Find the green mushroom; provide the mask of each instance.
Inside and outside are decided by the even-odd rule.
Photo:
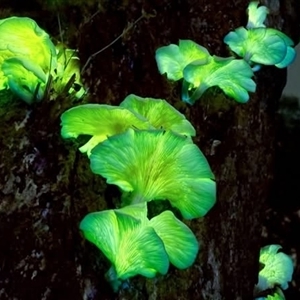
[[[121,281],[137,275],[141,275],[149,278],[153,278],[158,274],[166,274],[169,267],[169,260],[162,241],[151,226],[144,223],[140,220],[128,214],[120,209],[89,213],[80,223],[80,228],[87,240],[94,244],[99,248],[112,264],[111,268],[107,271],[107,278],[110,282],[114,290],[118,290],[119,286],[121,285]]]
[[[76,138],[80,135],[89,135],[93,137],[79,149],[82,153],[86,153],[89,157],[92,149],[99,143],[104,141],[108,137],[125,131],[129,128],[134,128],[147,129],[152,127],[145,118],[132,112],[126,108],[100,104],[87,104],[74,107],[64,112],[61,116],[61,134],[63,138]]]
[[[149,220],[147,217],[147,204],[143,202],[136,204],[126,206],[118,210],[125,214],[127,214],[141,221],[144,226],[151,226],[162,240],[170,261],[173,265],[179,269],[184,269],[190,267],[194,262],[199,250],[199,244],[194,234],[189,227],[175,217],[172,211],[167,210]]]
[[[234,52],[241,57],[243,57],[249,64],[254,65],[253,69],[258,70],[260,65],[274,65],[279,68],[284,68],[291,64],[295,60],[296,53],[292,46],[294,45],[293,41],[286,35],[278,30],[271,28],[265,28],[264,22],[268,13],[268,9],[264,6],[258,7],[258,2],[251,2],[248,7],[248,18],[247,29],[243,27],[240,27],[229,33],[224,37],[224,41],[230,48]]]
[[[288,289],[288,282],[291,281],[293,272],[293,264],[292,260],[289,256],[282,252],[278,252],[282,247],[279,245],[269,245],[262,248],[261,247],[259,261],[264,267],[260,270],[259,275],[259,281],[255,288],[259,291],[264,291],[278,286],[282,289]]]
[[[175,266],[180,269],[185,269],[192,265],[195,259],[199,249],[199,245],[195,236],[187,226],[176,218],[172,212],[166,211],[155,217],[150,220],[147,217],[147,206],[145,202],[123,207],[125,208],[90,213],[80,222],[80,227],[86,239],[97,246],[110,261],[113,264],[107,273],[107,278],[113,286],[114,290],[118,289],[122,281],[134,276],[139,275],[152,278],[158,274],[166,274],[169,266],[169,261]]]
[[[208,63],[204,64],[198,63],[191,63],[185,67],[183,71],[184,77],[182,92],[182,100],[190,104],[194,104],[202,95],[207,89],[213,86],[218,86],[228,96],[241,103],[245,103],[249,100],[249,96],[248,92],[255,92],[256,88],[256,83],[250,78],[254,75],[250,65],[243,60],[239,60],[232,58],[223,58],[215,56],[212,56]]]
[[[176,218],[172,212],[167,210],[163,212],[159,215],[155,217],[150,220],[150,224],[154,229],[163,242],[170,261],[173,265],[179,269],[184,269],[190,267],[194,262],[196,258],[197,254],[199,250],[199,244],[195,236],[191,230],[182,222]]]
[[[279,68],[283,68],[292,63],[296,55],[295,51],[292,47],[294,44],[290,38],[283,33],[275,29],[269,28],[252,28],[247,30],[243,26],[225,36],[224,41],[230,48],[234,52],[245,59],[248,63],[256,63],[264,65],[274,65]]]
[[[190,40],[179,40],[179,45],[172,44],[158,48],[155,56],[159,71],[162,74],[166,74],[168,79],[175,81],[182,79],[184,77],[183,72],[184,68],[189,64],[193,62],[196,62],[204,64],[209,61],[210,55],[207,49]]]
[[[64,92],[66,86],[69,86],[71,80],[72,81],[68,92],[73,95],[78,99],[82,97],[86,92],[83,85],[81,80],[80,69],[80,61],[78,55],[78,51],[73,49],[69,49],[65,47],[61,42],[60,44],[56,45],[57,55],[57,66],[53,73],[52,71],[53,79],[53,88],[57,94]]]
[[[188,136],[195,136],[196,132],[195,129],[189,121],[185,117],[185,116],[178,111],[171,105],[166,101],[162,99],[148,98],[143,98],[133,94],[126,96],[123,102],[120,103],[120,107],[126,108],[142,116],[149,121],[149,122],[154,128],[167,130],[171,130],[174,132]]]
[[[22,58],[12,57],[14,58],[9,58],[4,61],[0,69],[7,78],[7,84],[11,91],[28,104],[34,103],[35,101],[39,101],[43,99],[47,77],[41,68],[33,62],[28,59]]]
[[[269,9],[265,6],[259,6],[258,8],[259,2],[257,1],[252,1],[254,2],[250,2],[247,9],[248,15],[248,22],[246,28],[257,28],[266,27],[264,23],[268,13],[269,13]]]
[[[107,179],[107,183],[118,185],[123,192],[123,205],[132,204],[154,200],[169,200],[171,205],[179,209],[184,218],[189,219],[200,217],[205,215],[212,207],[216,200],[216,185],[214,180],[214,176],[204,155],[195,144],[193,144],[190,138],[175,133],[171,131],[157,130],[138,130],[128,129],[126,132],[112,136],[98,145],[92,150],[90,158],[91,168],[94,173],[102,176]]]
[[[133,94],[126,97],[119,107],[100,104],[87,104],[74,107],[64,112],[61,116],[61,134],[63,138],[75,138],[83,134],[93,136],[88,142],[78,150],[90,156],[91,150],[99,143],[103,141],[109,136],[123,132],[129,128],[138,129],[168,129],[182,135],[191,136],[195,136],[195,129],[190,122],[186,120],[185,116],[178,111],[163,99],[143,98]]]
[[[189,228],[189,227],[175,217],[172,211],[167,210],[154,217],[150,221],[147,217],[147,206],[145,202],[136,204],[125,206],[120,210],[124,213],[132,216],[140,220],[145,225],[149,225],[154,228],[154,229],[163,242],[170,261],[173,265],[179,269],[184,269],[190,267],[194,262],[199,249],[199,244],[193,232]]]
[[[26,17],[12,17],[0,20],[0,67],[7,58],[15,57],[27,59],[40,67],[45,74],[50,73],[51,69],[56,67],[56,49],[49,36],[44,30],[40,28],[34,20]],[[0,81],[0,89],[5,88],[5,83]]]
[[[173,44],[159,48],[156,52],[156,59],[159,70],[161,74],[166,74],[168,79],[173,80],[178,80],[183,79],[182,92],[182,100],[190,104],[194,104],[203,94],[209,87],[217,86],[222,89],[225,94],[237,101],[243,103],[248,101],[249,97],[248,92],[254,92],[256,88],[255,82],[251,79],[253,72],[250,66],[244,60],[237,60],[232,57],[224,58],[210,55],[207,49],[189,40],[179,40],[179,46]]]
[[[35,21],[26,17],[12,17],[0,20],[0,90],[9,88],[14,93],[27,103],[32,104],[35,99],[40,100],[51,90],[52,97],[65,91],[79,98],[86,94],[80,77],[79,59],[75,50],[68,49],[60,44],[55,47],[47,33],[37,25]],[[37,91],[34,90],[38,84]]]

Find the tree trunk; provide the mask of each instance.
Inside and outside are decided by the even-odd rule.
[[[178,39],[190,39],[206,47],[212,55],[231,56],[222,39],[230,30],[246,24],[246,8],[249,1],[191,1],[139,1],[104,1],[98,5],[99,11],[91,20],[86,17],[95,13],[95,6],[69,7],[59,13],[64,24],[79,31],[71,33],[69,39],[77,43],[83,65],[91,54],[106,46],[145,11],[148,17],[141,20],[118,41],[95,57],[88,66],[84,79],[91,95],[85,102],[118,105],[128,94],[133,93],[143,97],[164,98],[185,114],[198,131],[195,141],[206,156],[216,177],[217,185],[217,205],[203,218],[187,222],[200,241],[201,249],[194,265],[186,270],[170,269],[167,275],[152,279],[136,277],[114,295],[104,277],[109,265],[100,251],[83,239],[78,228],[79,222],[89,212],[106,209],[115,208],[119,195],[113,187],[107,186],[104,180],[90,171],[88,158],[77,151],[79,142],[62,140],[60,136],[60,116],[66,109],[84,102],[73,103],[68,97],[54,101],[46,100],[32,107],[18,101],[0,102],[1,146],[0,161],[0,299],[11,299],[214,299],[253,299],[253,289],[258,273],[258,256],[260,245],[261,225],[273,170],[275,113],[286,79],[286,70],[280,70],[274,67],[264,67],[254,76],[258,89],[247,104],[239,104],[228,98],[217,88],[212,88],[192,107],[180,101],[180,85],[168,81],[158,73],[154,51],[159,47],[173,43],[178,43]],[[283,4],[278,1],[264,1],[270,8],[269,25],[284,32],[295,40],[299,39],[299,6],[294,0]],[[40,24],[37,14],[35,20]]]

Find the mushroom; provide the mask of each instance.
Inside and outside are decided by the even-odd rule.
[[[151,128],[151,126],[147,120],[141,116],[136,114],[125,108],[101,104],[85,104],[70,108],[61,115],[61,134],[63,138],[76,138],[80,135],[89,135],[93,137],[85,144],[78,149],[83,153],[87,153],[89,157],[92,149],[99,143],[104,141],[108,137],[122,132],[130,128],[137,128],[144,129]]]
[[[112,264],[106,275],[114,290],[118,290],[122,280],[125,280],[136,275],[141,275],[149,278],[153,278],[158,274],[166,274],[169,267],[169,259],[162,241],[148,222],[146,223],[139,219],[128,214],[121,209],[108,210],[90,213],[84,217],[80,224],[80,227],[86,239],[97,246],[110,261]],[[140,208],[135,207],[138,211],[146,208],[140,206]]]
[[[284,290],[288,288],[288,282],[292,280],[293,268],[293,263],[291,257],[282,252],[278,252],[282,247],[279,245],[274,244],[272,245],[268,245],[262,248],[261,247],[259,261],[263,268],[259,272],[259,281],[256,286],[255,289],[259,292],[274,288],[275,286],[279,286]]]
[[[188,136],[195,136],[196,133],[195,129],[190,122],[186,119],[184,115],[182,114],[166,101],[162,99],[148,98],[143,98],[133,94],[126,96],[123,102],[120,103],[120,107],[126,108],[142,116],[149,121],[152,126],[159,129],[171,130],[179,134],[182,134]]]
[[[138,130],[128,129],[127,131],[110,137],[95,147],[92,151],[90,157],[90,165],[93,172],[102,176],[107,179],[107,183],[117,185],[123,192],[122,201],[123,205],[127,205],[154,200],[169,200],[171,205],[179,209],[184,218],[189,219],[200,217],[205,215],[212,207],[216,200],[216,185],[214,180],[214,176],[204,155],[196,145],[192,143],[190,138],[175,133],[171,131],[157,130]]]

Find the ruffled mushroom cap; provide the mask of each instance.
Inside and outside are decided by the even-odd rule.
[[[278,252],[282,247],[279,245],[269,245],[261,248],[259,261],[264,267],[259,273],[259,281],[257,285],[256,284],[256,289],[260,291],[265,291],[265,290],[274,288],[275,286],[279,286],[283,289],[288,289],[288,282],[291,281],[293,272],[293,264],[292,260],[289,256],[282,252]]]
[[[10,57],[21,57],[29,59],[37,65],[40,66],[45,73],[50,72],[52,68],[56,68],[56,49],[49,36],[44,30],[40,28],[34,20],[26,17],[12,17],[0,20],[0,66],[4,60]]]
[[[164,211],[159,215],[155,217],[150,220],[150,225],[154,228],[156,232],[163,242],[170,261],[173,265],[180,269],[184,269],[190,267],[194,262],[196,258],[197,254],[199,250],[199,244],[194,234],[184,223],[177,219],[171,211]]]
[[[207,89],[213,86],[217,86],[221,88],[225,94],[239,102],[247,102],[249,98],[248,92],[254,92],[256,88],[255,82],[251,79],[253,72],[250,66],[243,60],[236,60],[232,57],[228,58],[223,58],[210,55],[207,49],[190,40],[180,40],[179,46],[173,44],[159,48],[156,52],[156,60],[161,74],[167,73],[167,79],[176,80],[183,78],[182,95],[182,100],[190,104],[194,104],[203,94]]]
[[[30,104],[34,101],[31,100],[33,92],[29,83],[37,81],[30,72],[37,76],[41,81],[41,77],[46,77],[45,83],[51,75],[49,82],[53,91],[52,96],[64,92],[67,86],[66,92],[70,93],[79,99],[85,92],[80,80],[79,58],[74,54],[76,51],[68,49],[64,49],[63,54],[61,44],[55,47],[47,33],[39,27],[35,21],[29,18],[23,17],[11,17],[6,19],[0,20],[0,90],[8,87],[21,98]],[[3,69],[7,69],[7,64],[11,64],[10,59],[19,60],[18,72],[10,72],[7,76]],[[38,101],[43,98],[44,90],[39,89]],[[69,80],[73,82],[68,86]],[[22,75],[20,70],[22,66]]]
[[[171,44],[170,45],[161,47],[156,50],[156,60],[160,74],[166,74],[168,79],[176,81],[183,78],[183,71],[185,67],[189,64],[193,62],[200,62],[204,64],[209,60],[210,55],[207,49],[190,40],[179,40],[179,45]]]
[[[264,65],[274,65],[279,68],[284,68],[291,64],[295,58],[296,54],[295,50],[292,47],[294,44],[292,40],[285,34],[273,28],[266,28],[264,22],[269,11],[266,6],[258,6],[259,2],[250,2],[247,10],[248,14],[248,22],[246,28],[240,27],[230,32],[225,36],[224,41],[230,48],[234,52],[241,57],[243,57],[248,63]],[[253,69],[259,69],[257,66]]]
[[[269,9],[265,6],[259,6],[258,7],[259,3],[258,1],[254,1],[249,3],[247,11],[248,13],[248,22],[246,27],[249,28],[257,28],[266,27],[264,23],[268,13],[269,13]]]
[[[120,211],[124,213],[132,216],[140,220],[145,225],[150,225],[161,239],[164,245],[170,261],[174,266],[180,269],[184,269],[190,267],[195,261],[199,248],[199,244],[194,234],[189,227],[175,217],[175,215],[169,210],[165,211],[154,217],[150,221],[147,217],[147,206],[145,202],[123,207]]]
[[[13,57],[5,60],[0,68],[6,77],[8,86],[12,92],[28,104],[32,104],[35,100],[38,101],[42,100],[44,93],[47,76],[40,67],[33,62],[28,59],[20,57]]]
[[[296,55],[295,50],[291,47],[294,43],[290,38],[283,33],[275,29],[269,28],[251,28],[247,30],[243,27],[240,27],[225,36],[224,41],[230,48],[234,52],[249,62],[265,65],[274,65],[281,69],[292,63]]]
[[[130,129],[121,134],[112,136],[95,147],[92,151],[90,158],[92,171],[106,178],[108,184],[114,184],[120,187],[125,194],[125,198],[126,204],[131,204],[154,200],[161,200],[168,199],[172,205],[180,210],[184,218],[189,219],[195,218],[203,216],[209,211],[216,201],[216,186],[213,174],[206,159],[203,154],[196,145],[192,143],[191,139],[174,133],[172,131],[154,130],[134,130]]]
[[[103,141],[108,137],[125,131],[129,128],[147,129],[151,127],[147,120],[140,116],[124,108],[100,104],[86,104],[84,105],[76,106],[64,112],[61,116],[61,134],[63,138],[76,138],[80,135],[91,135],[92,137],[86,144],[79,148],[80,151],[90,156],[91,150],[99,143]]]
[[[107,277],[116,291],[120,285],[121,281],[139,274],[149,278],[153,277],[157,274],[166,274],[169,266],[169,261],[175,266],[180,269],[186,268],[192,265],[195,259],[199,249],[199,245],[195,236],[187,226],[176,218],[172,212],[166,211],[155,217],[150,220],[147,217],[147,206],[145,202],[132,205],[119,209],[90,213],[81,221],[80,227],[86,239],[97,246],[110,261],[113,264],[107,273]]]
[[[184,76],[184,80],[182,92],[182,100],[191,104],[192,104],[201,97],[202,94],[209,88],[213,86],[217,86],[222,89],[225,94],[238,102],[246,103],[249,99],[249,95],[248,92],[255,92],[256,88],[256,83],[250,78],[253,76],[253,72],[250,66],[244,60],[231,58],[223,58],[215,56],[212,56],[208,63],[204,64],[198,63],[197,62],[187,65],[183,71]],[[194,89],[193,93],[190,97],[189,89]]]
[[[171,130],[179,134],[182,134],[188,136],[195,136],[195,129],[189,121],[185,117],[185,116],[178,111],[171,105],[166,101],[162,99],[147,98],[143,98],[133,94],[126,96],[123,102],[121,102],[120,106],[128,109],[142,116],[147,119],[152,126],[159,129]]]
[[[136,218],[123,212],[122,209],[117,210],[109,210],[91,213],[85,216],[81,222],[80,227],[86,239],[97,246],[110,261],[113,264],[107,274],[108,279],[112,284],[114,289],[117,290],[120,284],[120,280],[124,280],[139,274],[152,279],[157,273],[166,274],[169,266],[169,260],[162,241],[151,226],[145,224]]]

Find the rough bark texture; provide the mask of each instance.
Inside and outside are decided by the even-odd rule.
[[[140,1],[100,1],[98,7],[100,12],[89,21],[87,17],[97,11],[97,5],[68,7],[59,13],[73,47],[78,46],[82,62],[86,61],[90,55],[108,44],[145,11],[153,16],[143,19],[116,43],[100,54],[92,61],[84,77],[91,95],[85,102],[102,103],[117,105],[130,93],[146,97],[165,98],[185,115],[197,129],[196,142],[207,157],[216,176],[218,191],[217,204],[206,217],[187,223],[195,233],[201,244],[201,250],[194,265],[186,270],[170,269],[168,275],[151,280],[139,277],[134,278],[115,295],[103,277],[109,266],[103,256],[95,247],[84,241],[78,229],[79,222],[88,212],[116,207],[120,195],[114,188],[106,185],[104,180],[90,172],[88,159],[77,150],[79,143],[74,141],[63,141],[60,136],[60,115],[67,109],[82,102],[72,103],[67,97],[53,101],[46,100],[32,107],[18,101],[1,103],[0,134],[0,299],[214,299],[251,299],[258,272],[258,252],[260,247],[261,225],[273,171],[275,111],[286,79],[286,71],[267,66],[256,74],[257,90],[248,103],[243,105],[226,98],[219,89],[211,89],[192,107],[180,102],[180,87],[178,83],[171,83],[158,73],[154,57],[156,48],[171,43],[177,43],[179,39],[191,39],[204,46],[213,54],[224,56],[230,55],[222,40],[229,31],[246,23],[247,0],[233,1]],[[299,36],[299,7],[293,1],[268,1],[271,11],[269,22],[270,26],[280,29],[296,40]],[[34,18],[43,28],[57,32],[55,16],[43,11],[38,14],[40,8],[36,4],[27,15]],[[16,13],[6,11],[5,17]],[[48,14],[47,20],[41,18]]]

